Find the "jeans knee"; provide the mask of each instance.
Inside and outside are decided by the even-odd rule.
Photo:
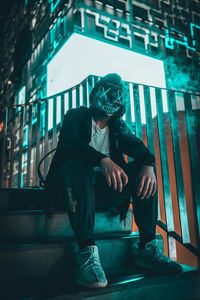
[[[63,166],[67,173],[68,173],[68,171],[73,174],[78,174],[82,176],[87,176],[87,177],[91,174],[93,174],[93,170],[92,166],[88,164],[84,161],[78,158],[74,157],[73,157],[69,159],[64,166]]]
[[[68,165],[66,166],[72,166],[70,167],[81,169],[79,168],[84,169],[90,169],[91,167],[91,166],[82,160],[78,158],[74,157],[73,157],[69,159],[66,164]]]
[[[71,157],[73,158],[70,158],[67,162],[68,165],[72,164],[74,166],[80,166],[84,165],[83,161],[80,159],[76,157]]]

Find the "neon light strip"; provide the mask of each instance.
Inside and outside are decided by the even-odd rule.
[[[57,0],[55,4],[55,6],[53,2],[55,2],[53,0],[49,0],[49,1],[51,4],[51,13],[54,11],[58,4],[59,4],[60,0]]]

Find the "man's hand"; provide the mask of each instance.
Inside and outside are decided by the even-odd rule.
[[[157,183],[156,178],[154,172],[153,166],[151,166],[143,165],[136,179],[135,188],[136,191],[138,196],[140,195],[140,196],[143,200],[144,196],[147,200],[151,194],[153,197],[156,192],[157,188]]]
[[[100,165],[105,176],[107,182],[110,187],[113,186],[114,190],[116,191],[118,187],[118,192],[122,192],[123,186],[124,184],[125,186],[128,182],[128,177],[124,171],[108,157],[101,159]]]

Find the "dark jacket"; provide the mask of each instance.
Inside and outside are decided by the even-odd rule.
[[[72,157],[80,158],[92,166],[100,166],[100,162],[102,158],[106,157],[106,156],[89,145],[91,138],[92,114],[89,108],[82,106],[78,108],[69,109],[65,115],[58,139],[57,149],[53,158],[46,178],[48,179],[55,170],[69,159]],[[155,157],[148,149],[140,139],[136,137],[121,118],[111,120],[108,124],[109,128],[110,150],[110,154],[111,158],[114,162],[122,167],[126,163],[124,159],[123,153],[131,157],[136,161],[141,162],[141,164],[154,165],[155,161]]]
[[[106,157],[106,156],[89,145],[91,138],[92,116],[92,109],[82,106],[78,108],[69,109],[65,115],[60,132],[56,151],[53,157],[46,179],[48,184],[48,180],[54,172],[68,160],[73,157],[76,157],[86,162],[92,166],[100,166],[100,162],[102,158]],[[155,161],[155,158],[142,141],[133,134],[121,117],[119,112],[118,116],[109,120],[108,124],[109,128],[110,150],[110,156],[113,161],[121,167],[126,163],[124,159],[123,153],[131,157],[140,164],[154,165]],[[121,208],[120,213],[120,221],[125,220],[131,199],[127,199]],[[123,114],[122,110],[121,114]]]

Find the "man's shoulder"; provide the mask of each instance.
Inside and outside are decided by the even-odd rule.
[[[75,108],[71,108],[67,110],[66,115],[67,113],[70,114],[88,114],[90,112],[89,108],[84,106],[82,106]]]
[[[89,108],[88,108],[84,106],[79,106],[81,107],[73,108],[69,108],[66,112],[64,117],[67,118],[83,118],[88,116],[90,112]]]

